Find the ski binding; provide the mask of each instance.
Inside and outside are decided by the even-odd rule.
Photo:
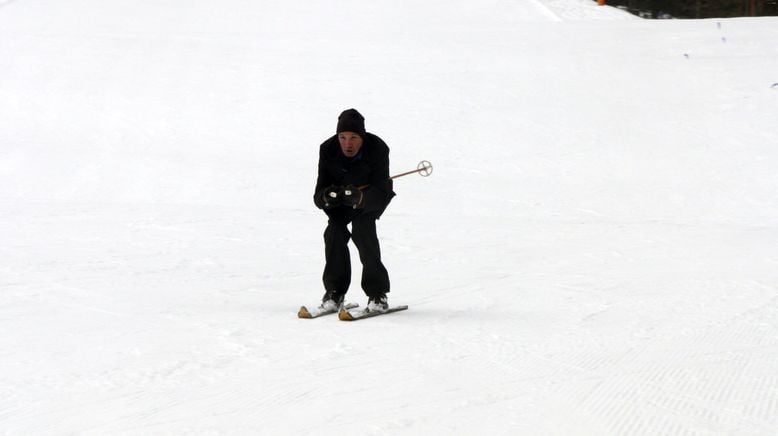
[[[341,308],[338,314],[339,319],[343,321],[354,321],[358,320],[387,314],[408,309],[408,305],[402,305],[390,307],[384,311],[369,311],[365,309],[358,311],[350,311],[348,307]]]
[[[298,312],[298,318],[309,319],[315,318],[326,315],[331,314],[337,313],[339,309],[327,310],[323,310],[319,307],[314,308],[310,310],[305,307],[307,306],[301,306]],[[347,303],[340,309],[352,309],[358,307],[359,305],[355,303]]]

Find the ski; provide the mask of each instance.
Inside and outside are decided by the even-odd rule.
[[[298,312],[298,318],[309,319],[315,318],[326,315],[337,313],[339,309],[327,310],[323,310],[319,307],[310,310],[305,307],[307,306],[301,306]],[[344,307],[346,310],[355,308],[359,306],[358,304],[354,303],[346,303]]]
[[[358,320],[387,314],[408,309],[408,305],[400,305],[391,307],[385,311],[368,311],[365,309],[358,311],[351,312],[348,308],[341,308],[338,314],[339,319],[343,321],[354,321]]]

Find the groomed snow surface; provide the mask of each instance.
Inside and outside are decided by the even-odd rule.
[[[778,423],[778,84],[778,18],[646,21],[586,0],[443,1],[195,0],[14,0],[0,3],[0,434],[6,435],[719,435],[774,435]],[[318,145],[334,132],[337,114],[353,106],[367,117],[367,127],[391,145],[392,174],[412,169],[424,158],[436,165],[432,177],[407,176],[394,183],[398,195],[378,224],[384,258],[392,279],[391,303],[409,305],[411,310],[355,323],[296,319],[297,308],[320,300],[325,216],[312,205]],[[357,266],[349,299],[364,305]]]

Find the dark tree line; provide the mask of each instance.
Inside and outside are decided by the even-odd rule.
[[[778,0],[606,0],[606,4],[613,6],[625,6],[633,13],[650,11],[655,18],[662,14],[668,14],[677,18],[718,18],[748,16],[778,15]]]

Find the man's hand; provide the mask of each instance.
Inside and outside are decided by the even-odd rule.
[[[355,209],[362,208],[362,204],[364,199],[364,193],[358,188],[353,185],[347,185],[341,189],[342,203],[345,206],[349,206]]]
[[[324,205],[324,209],[329,209],[337,207],[341,205],[343,200],[341,194],[342,188],[332,185],[326,188],[325,188],[322,194],[322,198]]]

